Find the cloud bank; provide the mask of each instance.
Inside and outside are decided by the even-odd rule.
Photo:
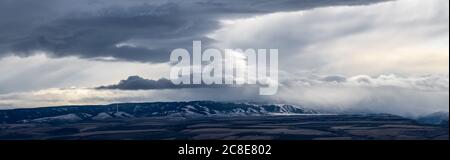
[[[74,56],[82,58],[93,58],[112,57],[118,60],[159,63],[167,61],[168,53],[175,48],[186,47],[191,45],[192,40],[202,40],[206,43],[213,41],[204,35],[219,27],[218,20],[224,17],[245,17],[282,11],[302,10],[333,5],[353,5],[368,4],[383,1],[381,0],[342,0],[338,1],[318,0],[313,1],[303,0],[286,0],[282,1],[260,0],[251,0],[247,1],[235,0],[154,0],[150,1],[140,0],[131,1],[111,0],[99,0],[95,1],[85,0],[43,0],[39,1],[27,0],[18,1],[0,0],[0,36],[0,57],[7,55],[31,56],[37,51],[42,51],[53,57],[59,57]]]
[[[373,77],[365,75],[353,76],[355,77],[331,76],[319,76],[307,77],[287,82],[283,82],[278,94],[274,96],[259,96],[257,87],[232,87],[210,88],[174,88],[142,90],[98,89],[81,88],[51,89],[37,91],[33,92],[13,93],[0,95],[0,106],[17,107],[29,107],[69,105],[102,104],[121,102],[145,102],[168,101],[188,101],[199,100],[260,102],[277,103],[285,103],[294,104],[326,112],[345,113],[388,113],[405,116],[416,117],[440,111],[444,111],[448,112],[449,80],[448,76],[439,75],[435,75],[416,77],[403,77],[392,75],[382,75],[377,77]],[[152,81],[153,84],[159,81]]]
[[[401,0],[385,2],[369,0],[285,0],[281,1],[263,0],[212,0],[174,1],[158,0],[149,2],[139,0],[128,2],[118,0],[78,1],[45,0],[37,2],[31,0],[17,1],[0,0],[0,108],[13,107],[32,107],[79,104],[101,104],[121,102],[212,100],[221,101],[261,101],[273,103],[290,103],[321,110],[337,112],[354,112],[389,113],[407,116],[417,116],[439,111],[448,111],[449,101],[448,77],[449,57],[449,0]],[[259,96],[255,87],[226,87],[212,88],[180,86],[173,86],[165,80],[171,67],[167,64],[170,51],[175,48],[190,48],[193,40],[203,40],[204,47],[231,48],[278,48],[280,55],[280,89],[276,96]],[[137,75],[141,77],[131,77],[116,84],[121,78]]]

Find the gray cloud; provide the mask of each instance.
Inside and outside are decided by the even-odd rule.
[[[0,0],[0,57],[10,54],[14,54],[22,56],[29,56],[38,51],[44,51],[54,57],[77,56],[83,58],[95,59],[101,57],[111,57],[119,60],[149,62],[163,62],[167,61],[170,50],[181,47],[190,48],[192,40],[203,40],[205,45],[213,41],[204,35],[219,27],[218,20],[222,18],[239,17],[283,11],[310,9],[316,7],[335,5],[356,5],[373,3],[385,0],[341,0],[337,1],[319,0],[314,1],[304,0],[285,0],[281,1],[261,0],[242,1],[238,0],[195,0],[185,1],[175,0],[171,1],[163,0],[149,1],[139,0],[134,1],[106,0],[89,1],[85,0],[72,1],[68,0],[44,0],[40,1],[26,0],[16,1]],[[119,45],[121,44],[133,44],[131,45]]]
[[[163,78],[162,78],[158,80],[153,80],[145,79],[141,77],[137,76],[129,76],[126,80],[122,80],[117,84],[97,87],[96,89],[108,89],[129,90],[149,90],[168,89],[172,89],[193,88],[221,88],[242,87],[251,87],[251,85],[237,85],[215,84],[210,85],[202,84],[183,84],[177,85],[173,84],[170,80]]]
[[[169,80],[163,78],[155,81],[156,80],[150,80],[142,78],[138,76],[130,76],[125,80],[121,80],[118,84],[105,86],[98,87],[97,89],[113,89],[130,90],[134,90],[153,89],[163,89],[176,88],[177,86],[175,85]]]

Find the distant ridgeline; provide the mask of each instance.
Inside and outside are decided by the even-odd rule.
[[[240,103],[215,102],[207,101],[194,101],[192,102],[166,102],[144,103],[128,103],[104,105],[65,106],[24,109],[0,110],[0,122],[5,123],[47,122],[73,122],[95,120],[102,120],[118,118],[162,117],[169,116],[178,117],[190,117],[213,116],[233,116],[256,115],[275,115],[298,114],[317,114],[317,112],[315,111],[291,105],[277,104],[262,104]]]

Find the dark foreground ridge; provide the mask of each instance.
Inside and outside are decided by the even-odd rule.
[[[130,103],[92,106],[69,106],[27,109],[4,110],[0,111],[0,139],[102,139],[171,140],[175,139],[186,140],[206,140],[236,139],[240,140],[283,139],[289,140],[358,139],[448,139],[448,117],[442,112],[439,116],[425,117],[426,123],[419,121],[388,114],[354,114],[350,115],[328,114],[322,114],[312,110],[291,105],[275,104],[230,103],[224,102],[196,101],[194,102]],[[443,117],[444,121],[438,121]],[[433,124],[429,124],[432,119]]]

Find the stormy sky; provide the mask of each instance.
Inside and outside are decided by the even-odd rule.
[[[449,5],[447,0],[396,0],[392,1],[374,0],[245,0],[73,0],[0,0],[0,108],[34,107],[81,104],[102,104],[122,102],[209,100],[232,101],[267,101],[275,103],[291,103],[313,108],[337,111],[380,112],[414,116],[439,111],[448,111],[449,25]],[[259,96],[256,87],[183,86],[172,86],[167,80],[170,72],[169,55],[172,50],[178,48],[192,49],[192,40],[201,40],[205,48],[279,48],[280,86],[278,94],[271,96]]]

